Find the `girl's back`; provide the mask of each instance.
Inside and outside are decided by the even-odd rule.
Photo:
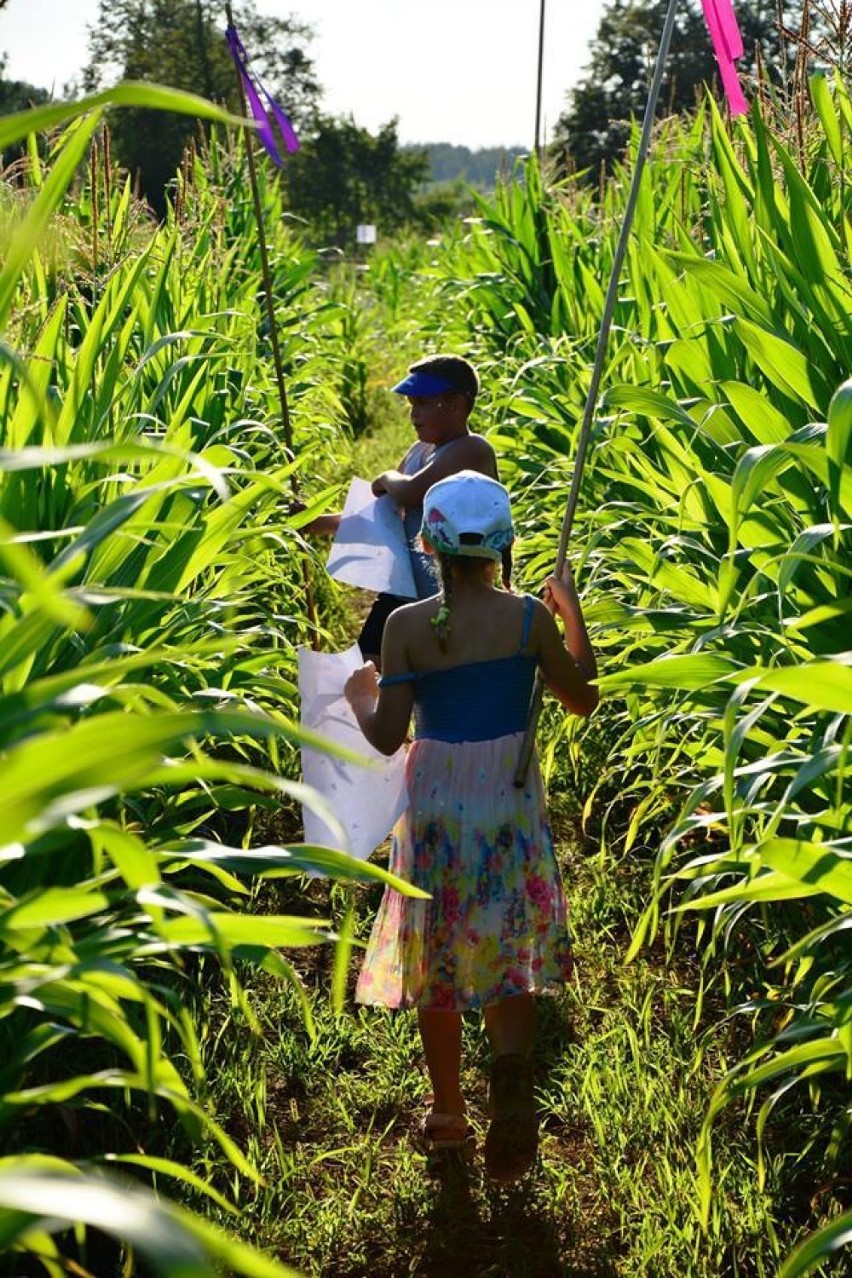
[[[470,589],[454,592],[447,633],[437,633],[433,623],[441,620],[441,601],[430,600],[409,609],[410,617],[401,621],[402,637],[396,627],[388,637],[386,670],[382,684],[406,683],[415,709],[416,738],[430,738],[448,742],[492,740],[522,730],[527,720],[537,658],[529,649],[535,602],[531,596],[518,597],[490,589]]]
[[[525,596],[512,594],[478,582],[457,582],[454,586],[447,624],[442,635],[436,626],[443,602],[438,596],[400,610],[384,668],[387,673],[425,673],[512,657],[524,649],[536,656],[536,645],[531,633],[536,611],[541,605]],[[524,644],[525,630],[530,637]]]

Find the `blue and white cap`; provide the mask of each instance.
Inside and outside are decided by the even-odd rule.
[[[512,545],[515,535],[508,493],[504,486],[492,478],[471,470],[464,470],[437,482],[429,488],[424,497],[421,535],[436,551],[453,556],[469,556],[500,561],[503,551]]]

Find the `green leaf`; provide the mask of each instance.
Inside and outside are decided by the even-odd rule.
[[[811,380],[811,366],[806,354],[786,338],[741,318],[733,320],[733,329],[756,363],[772,385],[811,408],[817,408],[819,401]]]
[[[775,837],[757,845],[755,851],[761,861],[788,876],[852,905],[852,860],[837,853],[828,845],[787,838]]]
[[[325,741],[285,721],[245,711],[224,709],[143,715],[115,712],[80,721],[70,728],[28,739],[7,752],[3,763],[4,801],[0,808],[0,845],[17,842],[37,830],[42,831],[76,811],[123,790],[130,790],[149,783],[167,751],[180,749],[194,737],[235,735],[258,739],[278,736],[295,741],[306,740],[324,750]]]
[[[328,940],[325,921],[286,916],[262,915],[243,915],[212,911],[200,917],[179,917],[154,923],[155,931],[169,942],[184,945],[266,946],[287,948],[318,944]],[[157,896],[144,891],[139,894],[140,903],[157,903]]]
[[[103,893],[85,889],[40,887],[33,892],[29,898],[0,913],[0,934],[29,929],[50,927],[69,922],[101,911],[109,906],[109,898]]]
[[[777,1278],[800,1278],[841,1248],[852,1245],[852,1209],[837,1217],[809,1235],[785,1260],[778,1273]]]
[[[805,1042],[771,1057],[738,1078],[735,1085],[735,1091],[749,1090],[760,1086],[782,1074],[795,1070],[800,1073],[807,1071],[841,1068],[846,1054],[844,1047],[837,1037],[824,1036]]]
[[[841,501],[844,471],[852,470],[852,379],[848,379],[837,389],[830,402],[828,412],[828,425],[826,444],[829,461],[830,483],[833,507],[836,515],[840,517],[844,513]]]
[[[846,714],[852,714],[852,665],[839,658],[834,660],[816,661],[796,666],[784,667],[767,670],[757,667],[739,669],[730,679],[738,683],[753,679],[759,688],[777,692],[786,697],[812,708]]]
[[[32,133],[51,129],[106,106],[134,106],[193,115],[221,123],[256,126],[253,121],[234,116],[220,107],[197,95],[151,83],[128,80],[106,90],[75,101],[57,102],[4,116],[0,124],[0,149],[5,149]]]
[[[793,879],[783,873],[771,870],[759,873],[756,877],[732,886],[682,901],[673,908],[675,913],[710,910],[727,904],[792,900],[818,895],[822,889]]]
[[[834,104],[830,87],[825,73],[819,72],[812,75],[809,80],[809,88],[814,106],[819,116],[828,145],[835,163],[842,172],[844,165],[844,150],[842,125]]]
[[[172,853],[188,861],[222,865],[233,873],[258,875],[262,877],[277,877],[283,874],[301,873],[330,875],[339,880],[376,879],[389,885],[404,895],[428,898],[428,894],[372,862],[359,860],[342,851],[320,846],[303,844],[245,849],[232,848],[201,839],[192,839],[167,845],[161,851]]]
[[[721,387],[748,432],[761,444],[783,443],[790,435],[790,424],[787,418],[769,401],[764,393],[745,383],[730,380],[722,382]]]
[[[211,1278],[211,1260],[219,1261],[249,1278],[299,1278],[297,1272],[237,1241],[188,1212],[157,1200],[153,1195],[117,1181],[90,1176],[64,1176],[28,1172],[13,1174],[0,1172],[0,1244],[6,1249],[34,1228],[53,1233],[77,1222],[93,1226],[128,1243],[161,1278]]]
[[[710,654],[694,654],[665,657],[609,674],[599,679],[597,684],[602,691],[620,690],[634,685],[689,690],[697,690],[730,677],[738,669],[730,659]]]
[[[198,1175],[182,1164],[170,1159],[141,1154],[107,1154],[102,1157],[105,1163],[113,1165],[125,1165],[139,1167],[179,1181],[190,1186],[197,1191],[209,1197],[227,1212],[238,1215],[241,1209],[233,1203],[211,1185],[208,1180]]]
[[[0,277],[0,332],[5,328],[20,277],[72,180],[87,150],[90,140],[100,121],[100,113],[93,113],[88,120],[84,120],[75,126],[23,221],[17,226],[7,248]],[[0,123],[0,149],[10,143],[4,140],[10,127],[10,121],[16,118],[6,116]],[[14,135],[9,140],[18,140]]]

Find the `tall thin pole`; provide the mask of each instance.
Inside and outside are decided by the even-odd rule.
[[[543,73],[543,60],[545,17],[545,8],[546,0],[540,0],[540,12],[538,52],[536,100],[535,127],[535,136],[534,147],[536,156],[541,159],[541,116]]]
[[[645,111],[640,141],[625,213],[613,261],[592,373],[577,445],[572,482],[561,532],[554,572],[558,576],[563,568],[580,490],[588,442],[595,413],[609,334],[625,255],[640,187],[641,179],[649,149],[658,99],[673,32],[678,0],[669,1]],[[516,788],[524,785],[534,746],[535,736],[543,698],[543,681],[537,676],[530,707],[528,724],[514,778]]]
[[[253,131],[247,126],[243,128],[250,184],[254,208],[262,273],[264,297],[283,428],[287,453],[291,461],[295,456],[290,415],[275,314],[273,286],[269,262],[264,222],[253,149]],[[302,558],[302,569],[305,592],[307,615],[315,642],[316,638],[316,618],[309,571],[307,561]],[[243,117],[247,116],[247,106],[242,79],[237,68],[237,77],[239,96]],[[228,25],[233,26],[231,3],[227,1],[225,6]],[[299,491],[294,470],[289,478],[294,495]]]
[[[261,263],[265,302],[286,445],[291,458],[293,454],[292,431],[274,309],[274,299],[263,217],[253,150],[253,132],[248,126],[244,126],[244,135],[251,191],[253,200]],[[242,113],[247,116],[246,98],[241,77],[237,69],[237,77]],[[225,3],[228,26],[233,25],[231,3]]]

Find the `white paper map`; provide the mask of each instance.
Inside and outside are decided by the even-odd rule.
[[[366,859],[385,838],[405,808],[407,797],[404,771],[406,752],[403,747],[389,758],[374,749],[363,736],[343,691],[346,680],[364,662],[357,644],[343,653],[331,654],[300,648],[298,654],[298,674],[302,725],[365,757],[373,766],[364,766],[334,758],[312,748],[302,747],[303,780],[321,794],[346,832],[349,844],[342,849],[358,859]],[[325,846],[339,847],[340,840],[320,816],[303,805],[305,842]]]
[[[326,566],[330,576],[344,583],[377,592],[386,592],[415,599],[417,595],[404,528],[397,506],[389,496],[374,497],[368,482],[355,477],[349,487],[338,531],[334,539]]]

